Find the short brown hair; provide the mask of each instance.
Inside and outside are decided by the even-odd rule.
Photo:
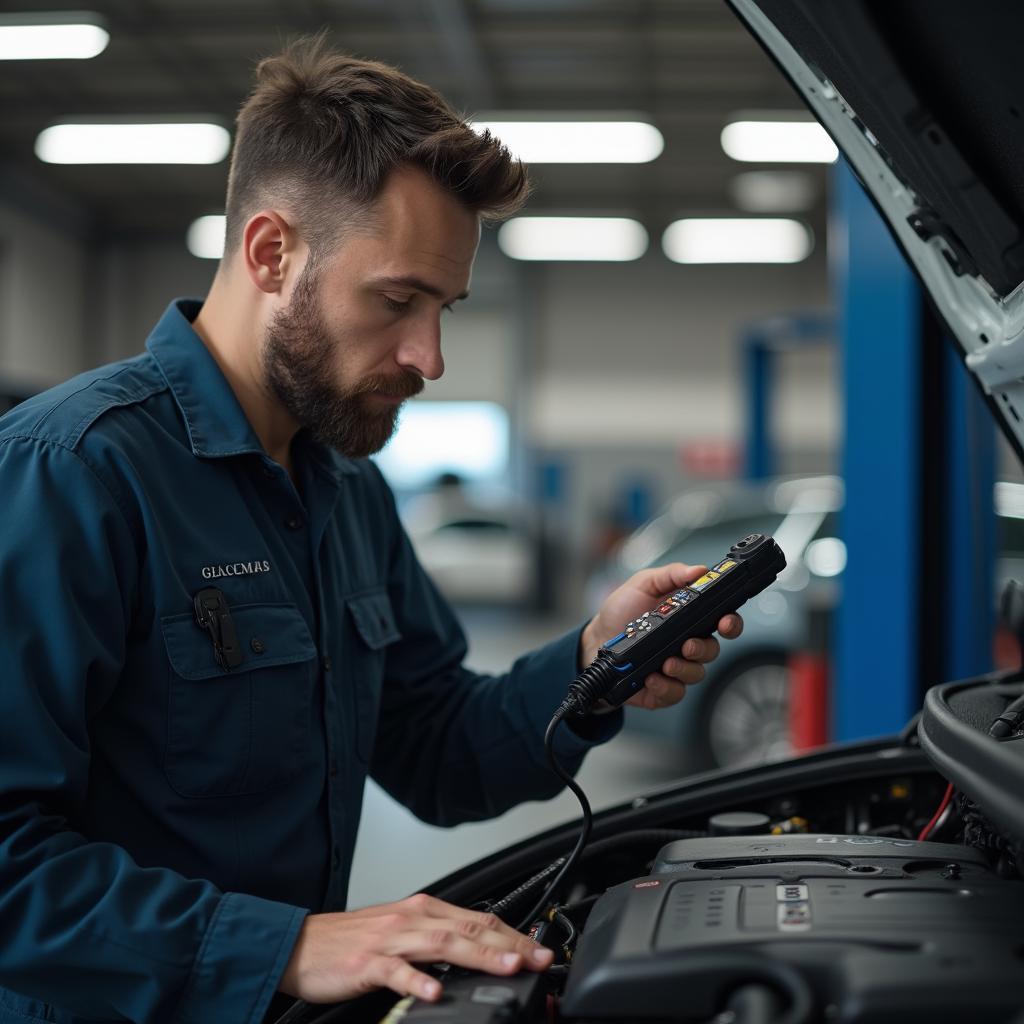
[[[504,219],[522,206],[530,190],[524,165],[487,132],[476,134],[436,91],[388,65],[330,51],[325,33],[293,41],[278,55],[262,60],[256,70],[256,86],[239,111],[229,176],[226,217],[226,254],[238,247],[245,219],[270,198],[286,199],[310,247],[316,250],[332,237],[344,219],[368,207],[379,192],[388,174],[399,165],[417,165],[484,220]]]

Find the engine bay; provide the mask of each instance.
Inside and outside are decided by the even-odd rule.
[[[379,994],[331,1009],[308,1007],[300,1020],[442,1024],[544,1024],[662,1022],[732,1024],[831,1024],[835,1022],[1018,1022],[1024,1018],[1024,896],[1021,816],[1001,798],[1020,791],[1014,768],[966,787],[954,771],[938,770],[931,746],[937,742],[950,764],[984,767],[961,742],[991,744],[982,726],[1021,689],[1003,679],[962,684],[897,737],[830,748],[779,764],[702,775],[595,816],[593,836],[574,871],[560,884],[554,904],[529,930],[556,953],[555,964],[545,973],[502,978],[438,968],[445,994],[437,1004]],[[514,925],[565,858],[577,828],[572,824],[529,839],[453,874],[428,890],[444,900],[493,912]],[[972,721],[970,733],[953,742],[936,724],[950,717]],[[1024,757],[1024,742],[997,743],[999,757]]]
[[[1021,965],[1018,954],[1024,941],[1024,886],[1007,886],[990,868],[983,853],[962,846],[874,836],[828,834],[687,839],[662,848],[650,875],[614,886],[595,905],[575,954],[560,1005],[564,1017],[596,1020],[713,1018],[745,987],[766,988],[768,1004],[825,1007],[824,1017],[835,1020],[915,1019],[923,1004],[954,1019],[988,1019],[1015,1006]]]

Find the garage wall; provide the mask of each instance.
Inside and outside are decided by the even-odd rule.
[[[744,324],[770,314],[826,307],[829,295],[823,257],[794,267],[722,268],[676,266],[654,252],[633,264],[521,264],[503,258],[489,232],[475,267],[471,301],[445,319],[446,375],[426,388],[425,398],[487,398],[506,405],[532,463],[561,459],[571,463],[575,481],[571,501],[595,509],[610,504],[616,482],[634,476],[659,479],[657,499],[667,497],[681,477],[678,456],[680,442],[705,439],[743,441],[745,401],[738,339]],[[137,353],[169,300],[176,295],[203,295],[208,288],[217,264],[193,258],[179,241],[110,244],[101,250],[9,207],[0,206],[0,289],[0,372],[47,385],[94,365]],[[823,348],[780,359],[775,428],[790,469],[825,469],[839,438],[834,352]],[[524,491],[533,489],[532,480],[521,478]]]
[[[147,243],[122,243],[106,247],[101,261],[100,284],[104,313],[104,331],[98,340],[97,362],[102,363],[133,355],[143,350],[146,338],[170,301],[177,297],[204,296],[209,288],[217,265],[215,261],[197,259],[188,252],[182,241]]]
[[[541,278],[539,320],[544,335],[537,346],[536,385],[532,403],[531,438],[537,445],[629,445],[636,440],[671,444],[687,438],[741,438],[744,422],[744,396],[739,336],[745,324],[772,314],[828,308],[829,298],[824,260],[820,257],[795,266],[733,267],[678,266],[653,253],[631,264],[553,264]],[[799,360],[784,360],[782,382],[787,389],[778,402],[780,440],[804,444],[809,434],[825,447],[835,443],[838,427],[831,376],[835,355],[825,350],[801,352]]]
[[[90,366],[89,340],[91,328],[88,320],[94,305],[90,287],[90,269],[85,244],[78,237],[10,204],[0,203],[0,379],[11,388],[33,390],[59,381]]]

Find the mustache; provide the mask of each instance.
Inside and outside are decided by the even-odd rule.
[[[404,371],[398,375],[376,374],[363,379],[353,391],[352,395],[359,395],[372,393],[391,397],[410,398],[420,393],[424,387],[424,379],[413,371]]]

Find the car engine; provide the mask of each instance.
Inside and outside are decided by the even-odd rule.
[[[778,764],[699,776],[596,816],[592,841],[530,933],[557,953],[548,972],[504,978],[438,968],[445,994],[437,1004],[377,995],[302,1020],[442,1024],[669,1024],[927,1024],[1024,1021],[1024,735],[993,742],[987,727],[1023,690],[1019,682],[996,678],[933,688],[922,713],[899,737],[838,746]],[[566,825],[461,870],[429,890],[446,900],[494,912],[515,925],[564,860],[575,828]]]

